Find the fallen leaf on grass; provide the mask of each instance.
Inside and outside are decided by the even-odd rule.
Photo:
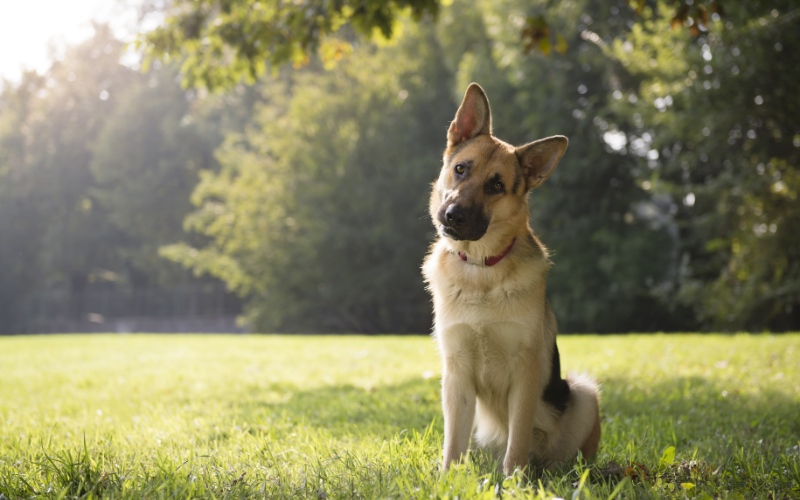
[[[695,487],[697,481],[705,481],[719,472],[719,468],[715,471],[706,462],[696,461],[684,461],[667,465],[663,456],[662,465],[666,467],[652,470],[640,463],[632,462],[626,465],[621,465],[615,462],[609,462],[606,468],[598,469],[594,472],[604,479],[620,479],[624,477],[629,477],[633,480],[652,481],[659,479],[669,483],[679,484],[687,489]],[[692,485],[687,487],[683,485]]]

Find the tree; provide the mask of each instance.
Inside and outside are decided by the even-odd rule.
[[[657,292],[673,307],[691,307],[704,328],[728,330],[800,329],[800,213],[796,199],[800,190],[800,141],[798,87],[800,62],[797,32],[800,27],[796,2],[753,2],[729,6],[726,19],[713,22],[710,30],[697,38],[664,26],[670,11],[645,9],[644,21],[606,51],[631,75],[625,86],[619,89],[614,109],[615,121],[627,132],[627,153],[648,156],[650,168],[639,171],[638,180],[656,196],[670,198],[680,235],[676,250],[680,256],[679,272]]]
[[[556,264],[551,275],[549,296],[566,331],[651,330],[665,324],[666,311],[650,293],[650,286],[665,280],[671,257],[669,231],[646,218],[633,216],[633,205],[649,202],[649,194],[635,183],[632,171],[638,160],[609,153],[601,132],[587,115],[606,110],[610,94],[598,84],[589,93],[583,85],[611,70],[600,52],[575,51],[567,61],[537,55],[529,59],[491,23],[514,15],[524,20],[525,5],[457,4],[446,7],[434,35],[425,24],[420,32],[410,23],[393,46],[363,45],[327,72],[317,60],[309,67],[259,82],[270,98],[245,136],[232,135],[218,153],[222,172],[204,177],[193,198],[199,208],[187,221],[187,227],[215,239],[206,246],[177,245],[164,248],[163,255],[223,279],[249,300],[250,318],[259,329],[270,331],[425,331],[431,315],[418,270],[426,241],[435,234],[424,216],[429,182],[435,177],[444,140],[443,125],[451,120],[464,89],[471,80],[482,82],[492,99],[497,135],[517,144],[559,132],[571,136],[570,150],[554,176],[532,196],[534,227],[555,251]],[[554,75],[531,86],[536,74]],[[448,25],[469,26],[455,35]],[[565,22],[575,12],[565,12]]]
[[[648,193],[635,182],[639,159],[612,154],[603,136],[614,131],[604,119],[610,111],[612,84],[617,78],[617,68],[586,35],[587,26],[610,39],[628,30],[627,25],[618,23],[619,14],[588,2],[566,6],[562,4],[541,11],[555,28],[566,33],[575,18],[583,20],[583,29],[566,38],[571,50],[556,58],[539,53],[526,54],[513,30],[502,29],[506,22],[522,27],[531,10],[543,7],[525,2],[486,2],[478,2],[476,9],[468,9],[468,2],[455,2],[443,11],[439,30],[451,65],[457,73],[457,88],[464,88],[469,81],[481,82],[491,99],[497,135],[516,144],[555,134],[564,134],[570,138],[569,149],[551,178],[531,195],[532,226],[553,253],[554,266],[548,279],[548,293],[563,332],[647,331],[685,327],[688,322],[671,315],[655,298],[649,289],[667,279],[672,260],[670,228],[640,210],[653,204]],[[453,26],[467,26],[467,30],[453,30]]]
[[[265,73],[269,64],[276,68],[289,61],[299,64],[307,63],[321,44],[322,52],[329,58],[336,59],[353,47],[339,36],[352,39],[353,32],[369,37],[377,31],[386,39],[391,38],[397,29],[398,15],[407,8],[416,20],[435,17],[439,4],[434,0],[309,0],[302,2],[256,2],[249,0],[176,1],[162,12],[166,14],[161,25],[140,37],[139,42],[148,53],[159,58],[171,58],[183,61],[182,71],[189,86],[200,84],[212,89],[232,85],[245,78],[252,84],[258,76]],[[346,24],[348,29],[340,30]]]
[[[198,283],[182,267],[158,257],[157,248],[182,234],[182,220],[191,208],[188,199],[202,169],[217,168],[211,151],[221,142],[220,126],[235,127],[242,109],[235,97],[222,98],[198,99],[195,92],[183,91],[172,67],[154,67],[145,75],[120,63],[124,44],[114,38],[108,27],[97,24],[95,37],[67,50],[63,60],[54,62],[46,74],[26,73],[19,84],[6,83],[0,97],[0,297],[0,332],[20,332],[40,312],[40,306],[52,291],[81,297],[86,291],[151,287],[173,288],[176,284]]]
[[[137,73],[117,63],[122,49],[122,43],[114,39],[107,27],[96,26],[97,34],[92,40],[68,51],[64,62],[56,62],[45,77],[26,72],[18,86],[9,86],[4,90],[0,107],[0,220],[0,233],[3,241],[0,268],[5,275],[0,284],[6,297],[4,316],[12,318],[4,322],[3,328],[13,328],[14,318],[27,310],[31,292],[58,284],[74,291],[86,289],[91,268],[107,269],[115,258],[102,243],[109,231],[86,188],[94,183],[88,166],[91,159],[90,145],[102,126],[104,115],[117,104],[117,91]]]
[[[177,74],[173,68],[165,67],[134,79],[130,85],[120,93],[120,104],[106,118],[103,128],[94,143],[90,168],[94,184],[88,191],[102,213],[105,221],[114,231],[114,240],[106,239],[105,244],[112,244],[121,268],[132,286],[169,286],[186,280],[181,268],[159,257],[157,248],[173,241],[181,231],[183,218],[191,211],[190,194],[198,182],[200,170],[217,168],[212,151],[221,139],[203,133],[186,92],[177,84]]]
[[[403,332],[426,331],[430,322],[429,302],[419,270],[432,229],[425,215],[430,181],[435,174],[451,103],[440,98],[447,92],[448,76],[441,69],[439,49],[429,27],[420,30],[409,24],[409,34],[390,47],[363,46],[328,72],[318,64],[259,83],[268,99],[256,112],[252,124],[244,134],[232,134],[216,154],[223,168],[218,174],[205,173],[192,199],[199,208],[187,220],[187,227],[213,239],[209,244],[198,247],[182,243],[166,247],[162,255],[222,279],[247,299],[248,318],[257,329],[266,331]]]
[[[150,57],[164,61],[180,59],[185,83],[189,86],[204,86],[210,89],[229,87],[243,79],[252,83],[270,68],[275,70],[288,61],[298,66],[309,63],[312,57],[320,55],[323,60],[336,60],[353,49],[359,35],[368,40],[377,34],[385,39],[391,38],[396,32],[403,14],[408,12],[415,21],[436,19],[442,7],[451,5],[453,0],[335,0],[306,0],[302,2],[239,0],[178,0],[165,5],[152,1],[142,11],[142,18],[156,11],[161,19],[158,27],[140,36],[137,43]],[[567,39],[577,35],[574,22],[565,25],[552,16],[556,3],[551,0],[529,5],[525,16],[512,28],[511,33],[517,37],[514,44],[528,53],[535,51],[546,55],[554,51],[563,54],[569,46]],[[663,21],[673,28],[685,27],[696,36],[726,13],[720,0],[668,0],[671,15]],[[658,1],[636,0],[620,2],[620,7],[611,6],[614,17],[613,24],[621,26],[634,21],[645,9],[657,5]]]

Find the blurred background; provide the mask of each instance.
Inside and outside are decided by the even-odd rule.
[[[450,0],[342,1],[166,0],[41,2],[0,6],[0,334],[94,331],[206,332],[427,333],[431,326],[431,304],[418,268],[435,234],[426,210],[431,183],[438,175],[448,127],[469,82],[479,82],[490,96],[496,136],[517,145],[556,133],[570,137],[570,147],[552,177],[530,196],[532,226],[554,255],[547,291],[564,333],[800,330],[800,41],[799,2],[644,1]]]

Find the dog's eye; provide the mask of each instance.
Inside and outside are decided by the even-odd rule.
[[[460,163],[456,165],[454,169],[456,173],[461,174],[463,174],[465,171],[465,166],[462,164]]]
[[[495,181],[492,186],[495,191],[498,192],[502,191],[504,186],[503,187],[503,183],[500,181]]]

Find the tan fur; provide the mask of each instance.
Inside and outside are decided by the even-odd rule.
[[[598,452],[601,435],[601,426],[598,412],[594,425],[590,434],[581,446],[580,451],[584,457],[589,457],[594,455]]]
[[[442,399],[445,427],[443,458],[445,468],[464,458],[470,445],[490,450],[501,461],[506,475],[527,464],[532,458],[550,465],[574,458],[579,450],[585,455],[596,453],[600,436],[599,397],[596,383],[590,377],[570,375],[566,378],[571,394],[567,409],[562,414],[541,400],[550,375],[557,328],[555,317],[545,295],[546,276],[550,265],[547,251],[529,226],[528,191],[548,178],[566,148],[566,138],[557,136],[517,148],[491,136],[491,114],[486,96],[477,84],[471,84],[449,132],[442,170],[432,189],[429,211],[442,237],[433,244],[422,268],[433,298],[435,318],[434,335],[440,349],[443,365]],[[480,207],[489,224],[484,234],[474,241],[448,238],[440,221],[444,209],[455,204]],[[516,238],[510,252],[492,268],[481,264],[485,258],[500,254]],[[502,194],[486,191],[495,178],[501,180],[505,188]],[[457,174],[453,167],[470,161],[468,175]],[[459,258],[458,252],[468,255],[468,263]]]

